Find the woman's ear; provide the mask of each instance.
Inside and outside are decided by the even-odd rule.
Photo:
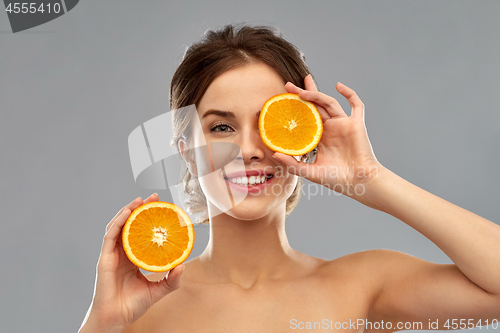
[[[194,159],[193,153],[194,152],[189,149],[186,150],[187,146],[187,145],[183,139],[181,138],[178,143],[178,147],[181,155],[184,160],[185,161],[190,173],[195,176],[197,176],[197,170],[196,163]]]

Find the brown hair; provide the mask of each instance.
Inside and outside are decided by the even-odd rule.
[[[309,73],[303,54],[292,44],[284,39],[279,31],[273,27],[240,25],[227,25],[219,30],[208,30],[200,41],[192,44],[186,51],[182,61],[173,76],[170,88],[170,110],[176,110],[192,104],[197,105],[213,80],[226,71],[249,63],[260,62],[268,65],[276,71],[285,82],[291,82],[304,89],[304,79]],[[192,177],[191,172],[187,171],[183,178],[184,190],[188,197],[186,203],[188,212],[192,214],[203,213],[195,222],[199,223],[209,223],[208,215],[207,200],[197,179],[193,182],[193,186],[188,185]],[[189,147],[191,134],[187,132],[189,126],[187,116],[182,112],[176,112],[173,121],[174,136],[170,142],[179,150],[179,140],[183,139]],[[299,202],[301,196],[302,178],[299,177],[296,187],[286,203],[286,215],[290,214]],[[311,152],[300,157],[301,161],[309,163],[315,158],[316,149]]]

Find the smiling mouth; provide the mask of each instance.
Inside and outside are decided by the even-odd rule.
[[[228,181],[234,184],[245,186],[249,187],[263,184],[267,182],[274,177],[272,176],[274,175],[266,175],[268,176],[262,175],[264,176],[254,176],[248,177],[242,176],[244,177],[224,178]]]

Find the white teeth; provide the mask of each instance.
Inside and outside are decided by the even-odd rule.
[[[243,185],[250,186],[263,183],[267,180],[267,176],[253,176],[249,177],[245,177],[229,178],[230,181],[237,184]]]

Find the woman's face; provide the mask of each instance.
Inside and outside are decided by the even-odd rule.
[[[261,63],[253,63],[226,71],[212,82],[198,104],[197,110],[203,133],[206,142],[221,141],[237,144],[241,150],[239,157],[224,167],[224,173],[220,169],[209,177],[198,178],[202,189],[209,202],[212,211],[224,212],[236,218],[246,220],[257,219],[274,211],[283,204],[283,210],[287,198],[291,195],[298,180],[297,176],[287,173],[284,165],[271,157],[274,152],[265,146],[260,137],[258,125],[259,114],[262,107],[267,100],[275,95],[286,92],[282,78],[270,67]],[[228,210],[226,205],[228,189],[244,200]],[[265,172],[257,180],[257,176],[253,178],[235,174],[244,170]],[[245,181],[257,184],[246,187]],[[198,147],[201,142],[196,142],[199,132],[195,137],[195,143]],[[258,181],[264,182],[258,185]]]

